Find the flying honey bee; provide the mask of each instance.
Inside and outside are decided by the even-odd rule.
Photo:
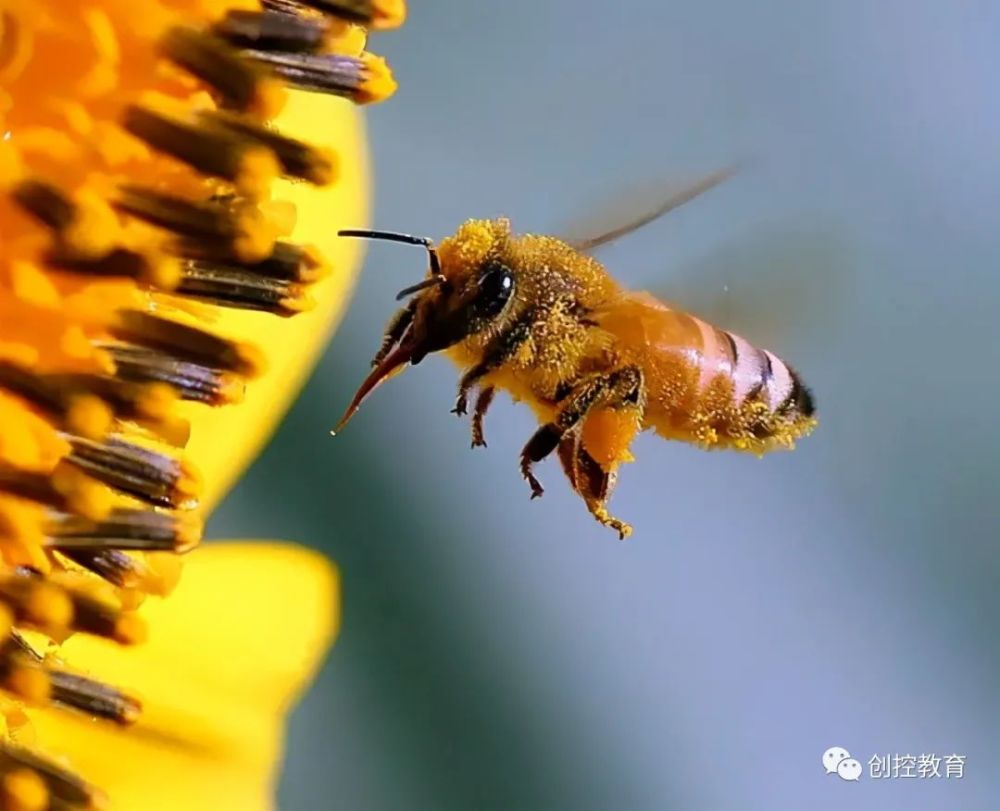
[[[383,231],[341,230],[338,235],[388,240],[424,246],[430,259],[426,279],[400,292],[397,301],[413,296],[390,320],[369,373],[333,433],[342,430],[368,395],[384,381],[433,352],[445,352],[463,371],[453,412],[465,416],[473,393],[472,447],[485,446],[483,421],[498,389],[531,406],[541,424],[520,453],[520,469],[535,499],[544,493],[533,466],[556,451],[569,482],[598,521],[628,538],[632,526],[610,515],[607,506],[621,463],[633,461],[629,448],[637,433],[651,429],[664,438],[689,442],[707,449],[732,449],[760,454],[788,447],[815,427],[813,398],[795,371],[775,354],[644,293],[624,290],[589,252],[648,223],[721,182],[732,173],[728,170],[709,176],[637,220],[587,240],[569,241],[541,235],[513,235],[507,219],[468,221],[436,247],[430,239]]]

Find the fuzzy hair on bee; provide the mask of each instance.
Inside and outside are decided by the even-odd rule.
[[[644,293],[628,291],[618,284],[590,251],[642,226],[729,177],[729,170],[712,175],[638,220],[602,235],[573,243],[550,236],[513,234],[508,219],[469,220],[436,247],[429,239],[390,232],[347,230],[340,235],[384,239],[423,246],[429,254],[427,278],[399,294],[410,299],[389,323],[371,369],[334,432],[345,427],[365,398],[387,379],[436,351],[449,356],[462,371],[453,412],[461,416],[471,410],[472,447],[485,447],[484,420],[498,390],[531,407],[540,426],[520,452],[520,471],[535,498],[544,493],[533,467],[555,452],[571,485],[595,518],[626,539],[633,528],[610,514],[607,506],[621,464],[634,460],[629,448],[637,434],[648,429],[665,438],[691,443],[706,449],[729,449],[759,454],[791,446],[816,426],[813,398],[795,371],[775,354]]]

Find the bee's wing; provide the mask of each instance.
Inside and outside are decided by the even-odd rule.
[[[598,234],[579,238],[569,237],[564,240],[580,252],[590,252],[619,238],[627,235],[652,222],[723,182],[729,178],[739,170],[740,166],[736,165],[717,171],[682,189],[658,203],[655,207],[624,223]]]
[[[683,264],[667,272],[647,269],[634,285],[645,288],[658,298],[680,307],[717,326],[737,333],[763,347],[783,351],[791,349],[798,343],[820,343],[835,339],[838,327],[838,313],[842,312],[852,285],[848,245],[842,235],[828,223],[802,220],[796,223],[775,225],[730,240],[696,261]]]

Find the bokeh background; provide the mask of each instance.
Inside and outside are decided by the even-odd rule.
[[[576,809],[993,809],[1000,786],[998,459],[1000,236],[999,5],[971,0],[701,2],[537,0],[484,3],[414,1],[407,26],[376,41],[402,81],[399,95],[368,116],[376,174],[376,225],[441,238],[468,217],[509,215],[520,231],[561,232],[621,214],[737,159],[751,159],[741,175],[600,255],[623,282],[663,294],[776,350],[800,369],[817,394],[822,426],[794,452],[758,460],[641,439],[612,505],[637,531],[625,544],[592,521],[551,462],[540,468],[547,496],[530,503],[516,457],[533,426],[527,409],[499,402],[487,425],[488,450],[469,451],[468,425],[449,413],[458,376],[445,360],[430,359],[383,389],[336,440],[326,434],[364,374],[398,289],[418,279],[425,262],[417,248],[373,245],[351,310],[315,376],[266,452],[212,520],[212,536],[293,538],[328,552],[341,565],[345,596],[343,632],[316,684],[293,718],[281,790],[282,809]],[[966,755],[965,779],[845,782],[822,771],[821,753],[836,744],[864,762],[875,753]]]

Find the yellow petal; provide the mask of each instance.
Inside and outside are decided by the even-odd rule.
[[[348,302],[363,251],[360,241],[336,238],[338,228],[364,227],[369,218],[368,171],[362,114],[348,101],[302,93],[292,93],[284,112],[274,122],[282,133],[337,150],[341,174],[327,189],[304,183],[277,182],[275,199],[293,202],[297,208],[294,241],[316,246],[332,265],[332,276],[315,286],[316,309],[284,320],[266,314],[228,310],[222,312],[216,324],[222,333],[252,340],[265,352],[268,372],[248,385],[244,403],[215,410],[189,405],[183,414],[192,420],[192,438],[185,455],[204,473],[203,505],[210,511],[259,452],[308,376]]]
[[[130,649],[78,634],[62,647],[68,665],[99,679],[135,691],[145,707],[139,723],[125,730],[56,709],[31,712],[41,746],[66,756],[72,769],[110,794],[113,809],[157,811],[238,809],[244,811],[272,808],[276,769],[282,746],[284,714],[313,675],[339,625],[339,581],[336,571],[319,555],[299,547],[270,543],[212,543],[192,554],[178,588],[167,602],[149,601],[141,610],[151,624],[152,636],[146,644]]]

